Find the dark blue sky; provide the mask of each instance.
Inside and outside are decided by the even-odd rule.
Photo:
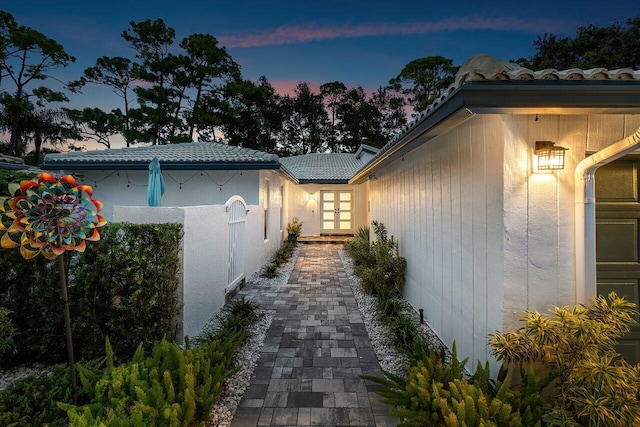
[[[550,33],[573,35],[578,25],[590,23],[602,25],[640,15],[640,2],[576,1],[443,1],[372,0],[364,1],[331,0],[313,1],[206,1],[184,0],[128,1],[114,0],[101,2],[69,0],[56,1],[0,0],[0,8],[12,13],[19,23],[30,26],[61,42],[78,61],[58,74],[63,80],[76,78],[100,56],[132,56],[120,34],[132,21],[160,18],[177,31],[178,39],[196,32],[210,33],[215,36],[241,66],[245,78],[255,79],[264,74],[278,89],[284,90],[303,80],[314,86],[337,79],[349,86],[361,85],[370,90],[385,84],[411,60],[428,55],[440,55],[451,58],[458,65],[473,54],[486,53],[507,60],[534,54],[532,43],[538,34]],[[78,99],[72,99],[72,104],[87,103]],[[106,95],[96,93],[96,100]]]

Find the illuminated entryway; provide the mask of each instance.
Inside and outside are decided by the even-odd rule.
[[[353,195],[352,191],[321,191],[321,234],[353,234]]]

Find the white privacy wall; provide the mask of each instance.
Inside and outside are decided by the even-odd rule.
[[[113,221],[139,223],[162,223],[167,222],[183,224],[184,232],[182,247],[182,263],[180,275],[184,335],[195,336],[210,318],[224,305],[228,274],[227,268],[228,250],[227,215],[223,200],[221,204],[202,206],[168,207],[114,206],[113,211]],[[262,178],[257,194],[262,194],[264,179],[267,178],[271,188],[269,202],[268,238],[264,240],[264,215],[262,195],[259,196],[260,204],[247,204],[248,212],[245,229],[245,276],[247,280],[266,263],[281,244],[282,236],[279,213],[282,200],[278,192],[282,179],[277,172],[263,171],[255,177]]]
[[[180,273],[183,334],[193,337],[199,332],[213,314],[223,306],[225,301],[225,291],[227,283],[226,240],[226,213],[223,204],[214,206],[201,206],[165,208],[118,206],[114,207],[114,221],[143,224],[154,223],[179,223],[183,225],[182,262]]]
[[[419,147],[403,158],[376,172],[377,180],[370,182],[371,220],[381,221],[398,240],[401,254],[407,258],[407,279],[404,294],[416,309],[423,308],[426,321],[449,347],[455,340],[460,358],[470,357],[469,368],[473,369],[476,360],[488,360],[487,334],[502,327],[503,269],[503,247],[502,138],[504,125],[498,117],[476,116],[463,124]]]

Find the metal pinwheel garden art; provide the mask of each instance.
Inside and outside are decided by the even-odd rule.
[[[83,252],[87,241],[96,241],[100,239],[98,228],[106,224],[106,220],[99,214],[103,203],[91,198],[93,194],[91,186],[77,184],[73,176],[67,175],[59,179],[48,173],[41,173],[36,181],[23,181],[19,184],[15,183],[9,184],[9,193],[12,197],[0,197],[0,249],[20,248],[22,258],[31,259],[40,254],[50,260],[59,257],[59,267],[62,296],[65,308],[66,333],[73,392],[75,401],[77,390],[66,279],[63,255],[65,251],[71,250]]]
[[[70,174],[58,179],[47,173],[41,173],[36,181],[23,181],[19,184],[9,184],[9,192],[14,196],[0,201],[0,211],[2,215],[0,226],[0,248],[20,248],[21,255],[27,260],[41,254],[48,259],[53,259],[67,250],[84,251],[87,241],[97,241],[100,237],[97,228],[107,223],[98,213],[102,208],[102,203],[92,198],[92,187],[87,185],[77,185],[75,180]]]

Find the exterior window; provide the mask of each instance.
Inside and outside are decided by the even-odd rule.
[[[264,240],[267,240],[268,236],[268,228],[269,212],[270,184],[269,180],[265,178],[263,189],[263,200],[264,222]]]
[[[284,230],[284,187],[282,184],[280,187],[280,231]]]

